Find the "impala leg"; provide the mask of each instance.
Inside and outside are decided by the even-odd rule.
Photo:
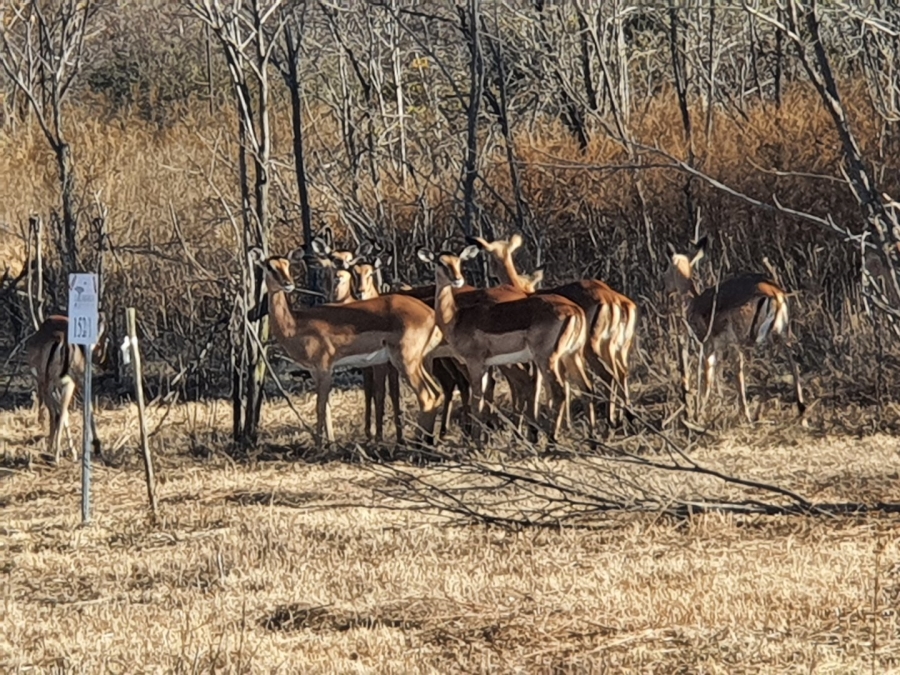
[[[587,349],[585,352],[588,366],[593,373],[600,379],[603,389],[608,400],[604,405],[607,422],[611,427],[613,423],[612,411],[613,412],[612,398],[614,394],[613,389],[613,372],[593,349]],[[592,404],[589,413],[592,420],[595,420],[595,415]],[[595,421],[592,421],[592,428],[594,428]]]
[[[715,377],[716,355],[714,351],[709,354],[704,356],[705,365],[704,380],[701,387],[701,407],[705,409],[707,404],[711,389],[715,381]]]
[[[409,353],[395,352],[391,354],[391,363],[400,376],[404,378],[415,392],[419,406],[418,425],[423,438],[423,443],[428,446],[434,446],[434,427],[437,415],[437,409],[442,403],[440,391],[438,385],[425,368],[423,356]]]
[[[366,440],[372,440],[372,415],[373,403],[375,395],[374,388],[374,376],[372,368],[365,368],[362,370],[363,378],[364,404],[364,425]]]
[[[593,413],[593,388],[591,380],[586,372],[585,361],[582,352],[577,352],[568,356],[564,363],[566,386],[566,401],[568,425],[571,431],[571,418],[568,409],[570,405],[569,396],[569,387],[570,383],[576,386],[581,393],[584,399],[588,402],[590,430],[593,432],[595,428],[596,420]]]
[[[738,348],[738,358],[737,381],[742,411],[748,422],[752,424],[752,419],[747,401],[745,375],[744,362],[745,361],[743,351]]]
[[[386,378],[387,374],[386,365],[379,365],[368,369],[372,382],[372,390],[374,402],[375,428],[375,438],[378,443],[383,442],[384,432],[384,422],[386,402]]]
[[[604,346],[603,361],[608,372],[609,404],[608,415],[608,419],[610,426],[618,426],[619,420],[619,413],[616,406],[618,393],[619,374],[616,360],[616,356],[612,340],[608,340]]]
[[[482,386],[483,395],[482,399],[483,403],[490,405],[494,403],[496,380],[493,367],[484,371]],[[483,413],[483,409],[479,409],[478,413]]]
[[[59,446],[59,440],[60,430],[63,428],[66,434],[67,444],[73,461],[77,460],[77,453],[71,438],[69,428],[69,411],[76,389],[76,384],[71,378],[66,377],[63,382],[60,394],[59,409],[59,420],[57,432],[57,442],[56,449],[58,462]]]
[[[452,413],[453,399],[453,394],[455,386],[455,379],[449,369],[450,367],[446,359],[442,358],[432,359],[432,372],[441,389],[443,397],[443,402],[441,416],[441,423],[440,438],[444,439],[449,428],[449,424]]]
[[[46,401],[49,414],[49,425],[48,448],[49,452],[55,456],[55,463],[59,463],[60,450],[59,446],[60,442],[59,434],[61,429],[60,422],[59,401],[55,395],[51,395]]]
[[[485,370],[484,365],[480,362],[467,363],[467,370],[469,375],[470,393],[469,400],[470,416],[474,421],[472,432],[475,436],[476,442],[479,447],[483,444],[483,431],[481,427],[482,417],[482,412],[485,394],[483,383],[483,378]]]
[[[802,389],[799,370],[797,363],[792,352],[791,344],[786,340],[782,340],[782,344],[790,365],[793,381],[798,410],[798,416],[804,416],[806,409],[806,405]]]
[[[418,425],[423,436],[423,444],[429,447],[434,446],[434,428],[438,408],[441,402],[437,387],[433,382],[429,382],[429,376],[420,362],[416,367],[411,369],[407,374],[407,378],[411,386],[416,393],[420,411]]]
[[[399,373],[392,365],[387,364],[381,367],[385,370],[387,378],[389,394],[391,399],[392,407],[392,412],[397,442],[399,444],[403,442],[403,428],[401,416],[400,391]],[[382,374],[382,381],[385,379]]]
[[[101,443],[97,431],[95,421],[94,408],[92,407],[90,419],[90,424],[92,436],[92,450],[94,457],[101,458],[103,457]]]
[[[333,377],[330,371],[320,372],[316,378],[316,425],[315,442],[317,447],[321,449],[323,432],[328,443],[333,443],[334,439],[330,413],[329,396],[333,381]]]
[[[534,384],[533,376],[529,371],[528,364],[517,364],[501,368],[510,388],[513,409],[517,419],[517,427],[521,428],[521,421],[528,413],[528,408],[533,396],[532,388]]]
[[[472,433],[471,386],[464,371],[454,362],[452,362],[453,375],[456,387],[460,393],[461,406],[460,411],[461,424],[463,431],[466,436],[470,437]]]
[[[531,404],[531,419],[529,424],[528,439],[531,443],[536,443],[538,439],[540,408],[540,401],[545,377],[541,368],[535,368],[535,376],[534,389]]]
[[[566,413],[568,392],[568,382],[561,377],[560,370],[560,362],[551,365],[548,371],[543,374],[549,388],[549,402],[551,409],[556,411],[556,416],[553,425],[550,440],[556,442],[559,436]]]

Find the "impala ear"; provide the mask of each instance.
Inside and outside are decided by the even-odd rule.
[[[465,242],[470,245],[478,247],[479,249],[488,250],[489,246],[488,242],[484,239],[479,237],[473,236],[465,236]]]
[[[323,239],[318,236],[312,240],[311,247],[312,252],[321,257],[327,257],[331,252],[331,246]]]
[[[543,281],[544,277],[544,268],[540,267],[533,272],[531,276],[531,281],[535,288],[540,285]]]
[[[368,240],[363,242],[357,247],[356,251],[356,255],[360,258],[368,256],[372,254],[375,248],[371,240]]]
[[[524,242],[523,237],[518,233],[514,233],[510,239],[509,244],[509,252],[511,253],[515,251],[522,246]]]
[[[670,243],[672,242],[666,242],[666,251],[670,258],[674,257],[677,253],[675,247]]]
[[[692,268],[698,261],[704,257],[706,248],[708,244],[708,236],[703,236],[696,244],[697,251],[691,261]]]
[[[334,237],[333,232],[330,226],[325,226],[321,232],[322,239],[325,244],[329,249],[333,248],[334,242]]]
[[[305,252],[302,247],[298,247],[291,251],[286,257],[292,262],[299,263],[305,263]]]
[[[252,264],[258,265],[262,266],[265,260],[265,256],[261,248],[257,247],[252,247],[248,252],[248,256],[251,263]]]
[[[474,258],[480,253],[480,248],[476,245],[469,245],[461,252],[459,256],[461,260],[466,261]]]
[[[374,269],[376,270],[380,270],[382,266],[382,262],[381,258],[376,258],[372,264]]]
[[[424,248],[419,248],[417,251],[417,257],[422,261],[429,264],[433,264],[435,260],[434,253]]]

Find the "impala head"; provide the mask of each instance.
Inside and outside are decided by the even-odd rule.
[[[667,243],[667,252],[669,256],[669,264],[664,276],[665,289],[667,294],[691,294],[696,292],[693,279],[693,271],[696,264],[705,254],[708,238],[704,236],[696,245],[697,250],[692,258],[677,252],[671,243]]]
[[[98,318],[98,334],[97,341],[93,349],[92,359],[94,364],[102,368],[106,366],[109,355],[108,349],[109,341],[108,325],[106,320],[105,313],[101,311]]]
[[[523,291],[528,294],[533,294],[539,289],[544,277],[544,272],[543,268],[539,268],[531,274],[520,274],[519,277],[520,284]]]
[[[476,246],[480,249],[490,254],[491,265],[493,269],[503,265],[507,261],[511,262],[514,253],[523,245],[524,241],[520,234],[516,233],[507,240],[497,240],[490,242],[480,237],[469,236],[465,238],[467,243]]]
[[[372,263],[358,263],[354,265],[351,271],[353,277],[354,297],[357,300],[366,300],[380,295],[382,285],[380,281],[381,274],[382,262],[380,258],[376,258]]]
[[[325,269],[336,270],[349,270],[359,257],[358,254],[348,250],[335,250],[333,246],[333,236],[330,229],[326,228],[323,232],[318,235],[312,240],[311,247],[316,263],[321,267]]]
[[[462,250],[459,255],[446,251],[435,253],[423,248],[418,250],[417,254],[420,260],[434,266],[436,283],[438,287],[449,285],[454,288],[460,288],[466,283],[462,270],[462,263],[467,260],[473,259],[479,254],[480,250],[477,245],[469,245]]]
[[[339,269],[334,271],[334,285],[332,291],[332,297],[329,302],[338,303],[346,302],[355,296],[353,286],[353,277],[350,270]]]
[[[466,243],[477,246],[481,249],[491,254],[498,259],[501,260],[507,257],[511,257],[513,253],[523,245],[524,241],[520,234],[516,233],[507,240],[497,240],[490,242],[480,237],[476,237],[472,236],[466,237]]]
[[[266,259],[262,250],[258,248],[254,248],[249,251],[249,255],[251,263],[262,267],[265,272],[267,286],[271,292],[281,290],[288,293],[293,292],[296,286],[290,270],[291,262],[303,262],[303,248],[297,248],[286,256],[272,256]]]

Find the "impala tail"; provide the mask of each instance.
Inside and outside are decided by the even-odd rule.
[[[760,300],[757,309],[757,314],[761,319],[755,342],[760,343],[765,341],[772,332],[778,335],[785,335],[788,329],[789,315],[785,293],[777,292]]]
[[[617,341],[616,345],[617,349],[622,349],[628,347],[632,341],[634,336],[638,317],[638,313],[637,306],[633,304],[626,304],[622,309],[624,316],[617,337]]]

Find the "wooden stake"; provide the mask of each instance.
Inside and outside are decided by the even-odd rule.
[[[156,516],[158,512],[158,504],[155,492],[155,479],[146,426],[141,360],[136,329],[136,310],[132,306],[126,309],[127,329],[134,373],[136,398],[138,410],[142,449],[145,468],[145,474],[149,500],[152,512]]]

